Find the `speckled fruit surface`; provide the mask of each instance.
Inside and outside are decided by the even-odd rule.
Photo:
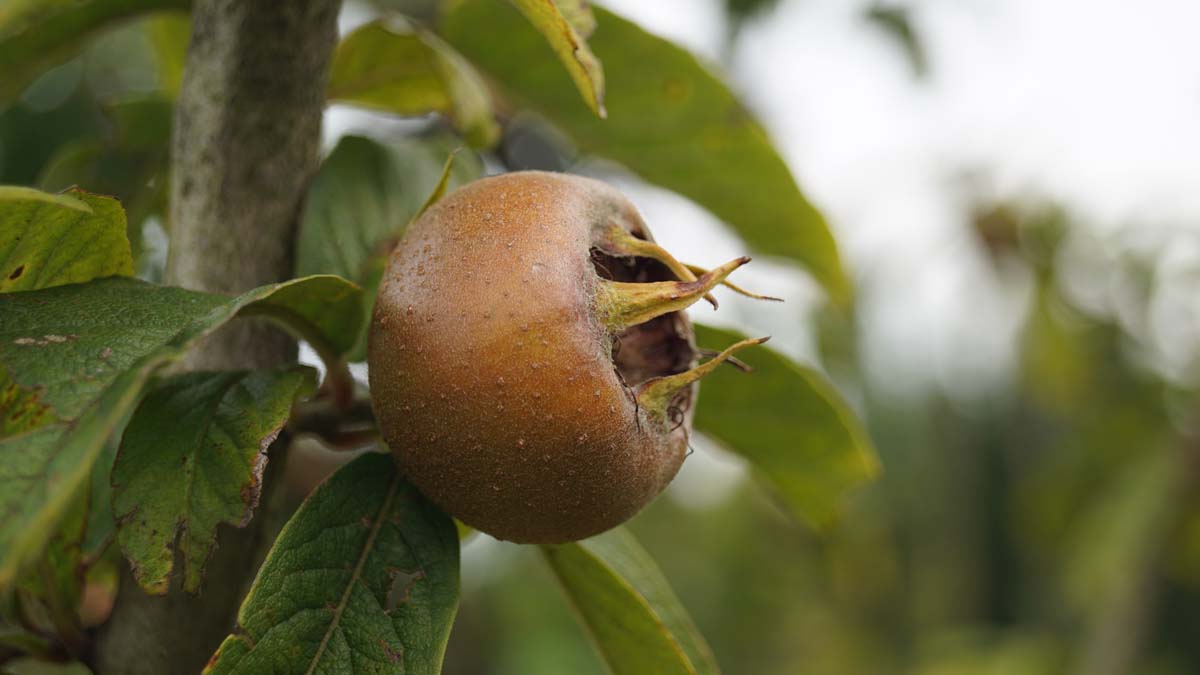
[[[615,331],[604,322],[597,293],[606,278],[634,282],[675,279],[659,261],[606,256],[595,249],[601,232],[615,224],[643,240],[651,237],[634,206],[608,185],[583,177],[537,172],[517,172],[476,181],[443,198],[412,224],[390,258],[374,310],[369,343],[369,377],[374,406],[383,436],[410,480],[433,501],[465,523],[501,539],[544,544],[585,538],[624,522],[659,494],[674,476],[685,458],[695,384],[678,393],[666,418],[640,409],[633,389],[646,379],[686,371],[696,361],[690,326],[682,313],[671,312],[628,330]]]

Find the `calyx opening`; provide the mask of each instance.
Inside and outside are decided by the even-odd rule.
[[[632,388],[652,378],[676,374],[688,370],[699,354],[690,338],[690,323],[681,310],[668,312],[644,322],[624,328],[612,338],[612,356],[615,368],[626,385]],[[604,280],[627,283],[643,283],[677,281],[678,277],[662,262],[650,258],[612,255],[599,248],[592,248],[591,259],[597,275]]]

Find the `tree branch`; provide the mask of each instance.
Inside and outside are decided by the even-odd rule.
[[[197,0],[194,7],[192,36],[174,125],[168,283],[194,289],[232,294],[291,277],[297,220],[304,191],[317,166],[322,112],[340,0]],[[114,613],[99,638],[94,661],[98,672],[128,675],[198,672],[233,624],[238,603],[256,568],[252,563],[268,520],[269,490],[281,474],[283,441],[273,446],[260,507],[253,522],[243,529],[222,528],[219,547],[207,565],[205,588],[199,597],[191,597],[174,587],[165,598],[145,595],[125,570]],[[205,341],[187,357],[186,367],[194,369],[264,368],[296,361],[296,345],[286,334],[262,320],[236,322]]]

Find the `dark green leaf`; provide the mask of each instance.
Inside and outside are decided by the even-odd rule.
[[[392,247],[430,195],[437,191],[444,173],[444,163],[452,148],[448,143],[432,141],[408,141],[394,148],[386,147],[368,139],[352,136],[343,138],[323,164],[309,191],[302,220],[297,255],[297,273],[302,274],[331,273],[356,281],[365,289],[363,323],[368,319],[378,283]],[[451,186],[463,184],[482,175],[483,167],[477,156],[470,152],[458,152],[448,181]],[[358,344],[349,354],[350,361],[365,359],[365,329]]]
[[[116,200],[73,189],[63,196],[26,188],[0,186],[0,293],[30,290],[86,281],[103,276],[132,274],[132,258],[126,234],[125,214]]]
[[[457,605],[459,588],[459,542],[452,519],[424,500],[401,476],[390,456],[369,453],[341,469],[307,499],[281,532],[239,612],[237,629],[223,642],[205,672],[217,675],[240,673],[390,673],[410,675],[438,675]]]
[[[499,134],[493,115],[490,94],[480,76],[466,60],[437,36],[395,20],[378,20],[360,27],[344,38],[337,49],[332,67],[328,96],[332,100],[403,115],[415,116],[436,113],[448,115],[472,146],[486,147],[494,144]]]
[[[88,511],[88,520],[82,545],[82,551],[85,558],[93,560],[99,557],[111,542],[115,534],[115,519],[112,508],[111,472],[118,449],[120,437],[113,435],[101,450],[93,467],[90,482],[90,503]],[[115,427],[122,430],[125,426],[125,422],[119,422]]]
[[[739,26],[751,17],[762,14],[772,9],[778,4],[778,0],[725,0],[725,8],[730,21]]]
[[[7,675],[93,675],[93,671],[85,665],[79,662],[57,663],[31,658],[21,658],[6,664],[7,671],[0,671]]]
[[[589,43],[604,62],[610,83],[607,120],[598,120],[575,101],[561,72],[547,61],[546,48],[515,11],[496,0],[464,0],[448,13],[442,24],[443,35],[482,70],[492,75],[510,94],[516,103],[541,113],[567,133],[584,152],[617,160],[645,179],[689,197],[729,224],[750,246],[763,253],[789,257],[803,263],[837,301],[845,301],[851,293],[834,240],[821,214],[808,202],[762,128],[723,83],[684,50],[607,11],[597,8],[598,28]]]
[[[0,74],[0,108],[11,101],[42,72],[66,60],[76,53],[88,37],[127,18],[156,10],[190,9],[190,0],[7,0],[0,12]]]
[[[8,388],[34,394],[52,420],[0,439],[0,590],[10,585],[18,569],[39,553],[73,498],[88,481],[98,453],[137,401],[146,382],[160,367],[179,358],[194,341],[239,315],[264,315],[274,318],[311,341],[335,345],[352,344],[361,320],[361,290],[343,279],[319,275],[261,287],[234,298],[156,286],[121,277],[21,293],[0,294],[0,365],[9,376]],[[0,400],[0,415],[10,415],[7,393]]]
[[[543,553],[590,633],[597,648],[615,675],[712,675],[719,672],[711,651],[651,558],[624,528],[617,528],[596,537],[575,543],[542,547]]]
[[[20,628],[9,626],[0,620],[0,659],[5,660],[6,668],[12,663],[21,663],[19,659],[11,662],[6,660],[15,656],[25,654],[33,654],[45,658],[52,658],[57,646],[45,637]],[[11,671],[0,670],[0,675],[19,675]],[[44,663],[30,658],[26,662],[37,664]]]
[[[698,399],[695,421],[696,428],[747,460],[777,492],[793,513],[818,527],[833,521],[847,492],[873,478],[878,472],[878,462],[872,445],[858,420],[831,384],[821,374],[798,365],[764,346],[740,351],[738,357],[754,369],[747,374],[730,367],[719,368],[704,379]],[[738,333],[696,325],[697,344],[707,348],[721,348],[745,338]]]
[[[894,41],[903,51],[915,76],[921,77],[928,73],[928,61],[923,44],[914,26],[908,7],[877,4],[867,9],[864,15],[869,24],[875,26],[887,37]]]
[[[105,134],[109,126],[100,104],[89,87],[80,82],[84,72],[82,63],[58,69],[44,78],[42,86],[68,94],[66,98],[47,108],[31,108],[25,105],[14,105],[4,109],[0,103],[0,144],[4,149],[3,161],[0,165],[0,183],[15,185],[35,185],[47,162],[58,149],[67,144]]]
[[[294,399],[315,389],[315,372],[306,367],[248,372],[195,372],[174,376],[152,391],[140,404],[125,430],[112,473],[113,510],[118,520],[118,540],[139,584],[150,594],[166,594],[177,548],[183,565],[183,589],[193,593],[200,590],[204,567],[215,545],[218,524],[245,526],[258,502],[268,448],[288,419]]]

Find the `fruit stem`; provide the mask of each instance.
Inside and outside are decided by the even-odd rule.
[[[645,409],[658,419],[663,420],[667,418],[671,402],[679,392],[710,373],[722,363],[731,358],[734,353],[749,346],[762,344],[769,340],[769,336],[746,339],[732,345],[704,363],[682,373],[650,379],[636,387],[636,396],[639,406]]]
[[[684,309],[693,304],[736,269],[750,261],[746,256],[731,261],[691,281],[672,281],[637,283],[602,280],[597,296],[602,319],[612,333],[619,333],[629,327],[640,324],[667,313]]]
[[[682,281],[697,281],[697,275],[691,267],[682,263],[663,247],[654,242],[638,238],[618,224],[612,222],[603,234],[603,238],[598,243],[603,250],[614,255],[650,258],[663,264]],[[709,293],[705,293],[703,297],[716,309],[718,304],[715,298]],[[697,274],[704,274],[708,270],[703,270]]]
[[[783,302],[783,298],[758,294],[749,291],[724,279],[721,284],[733,291],[742,295],[753,299],[779,302]],[[697,265],[687,264],[686,266],[689,271],[697,275],[704,275],[708,270]]]

